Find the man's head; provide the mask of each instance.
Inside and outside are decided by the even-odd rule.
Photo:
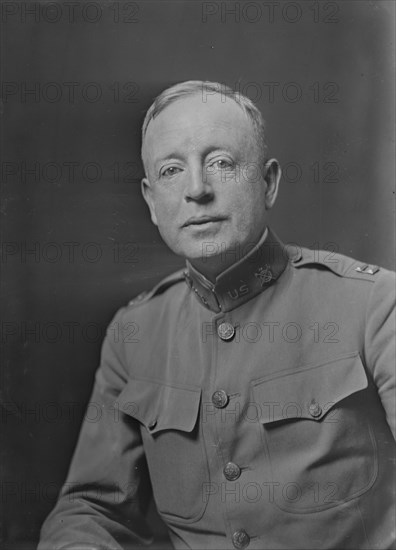
[[[142,154],[146,175],[142,182],[143,195],[150,209],[152,221],[157,225],[164,240],[174,252],[189,259],[191,263],[209,275],[214,275],[229,267],[224,261],[224,251],[251,248],[259,239],[267,223],[267,212],[275,202],[280,176],[280,169],[276,159],[265,160],[266,148],[262,116],[253,103],[247,98],[219,84],[190,80],[167,89],[156,99],[148,111],[143,126]]]

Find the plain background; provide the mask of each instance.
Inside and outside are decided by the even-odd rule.
[[[368,262],[394,269],[394,130],[393,89],[394,5],[392,1],[207,2],[149,1],[134,2],[77,2],[73,17],[64,3],[2,2],[2,71],[3,125],[2,158],[2,283],[3,305],[1,377],[4,443],[1,451],[3,540],[7,548],[33,548],[42,522],[53,506],[67,470],[93,381],[105,328],[117,309],[184,263],[167,250],[151,223],[140,193],[140,127],[146,109],[161,90],[179,81],[191,79],[212,80],[228,84],[256,100],[267,122],[270,151],[287,168],[271,224],[283,241],[335,250]]]

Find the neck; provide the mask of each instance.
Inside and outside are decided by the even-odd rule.
[[[238,261],[233,263],[218,275],[212,283],[204,274],[196,269],[187,260],[187,268],[184,274],[187,284],[203,306],[214,312],[229,311],[241,305],[272,286],[285,269],[288,262],[289,255],[283,244],[277,238],[275,234],[269,230],[263,234],[255,247]]]
[[[214,284],[219,276],[230,268],[244,259],[247,255],[252,253],[260,246],[261,246],[267,237],[268,231],[267,226],[259,237],[254,247],[237,245],[231,250],[226,250],[219,255],[213,256],[212,257],[189,260],[190,265],[204,276],[208,280]]]

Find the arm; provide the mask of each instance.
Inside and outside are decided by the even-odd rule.
[[[373,374],[373,378],[377,387],[378,393],[385,411],[386,419],[396,440],[396,412],[395,408],[396,382],[395,353],[395,274],[384,270],[374,282],[367,308],[366,321],[365,354],[369,368]]]
[[[108,331],[102,348],[101,363],[96,375],[95,383],[89,406],[90,412],[85,418],[67,478],[56,506],[43,525],[38,550],[82,549],[87,550],[117,550],[128,548],[138,548],[151,542],[151,535],[144,518],[151,492],[151,488],[144,455],[138,423],[132,418],[118,410],[116,401],[127,380],[121,337],[117,337],[122,331]],[[121,327],[123,310],[119,310],[110,326]]]

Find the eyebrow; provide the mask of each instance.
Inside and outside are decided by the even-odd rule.
[[[209,154],[217,151],[221,151],[231,153],[235,152],[229,148],[231,147],[227,147],[216,145],[209,145],[201,152],[201,157],[204,158]],[[164,162],[168,160],[182,160],[185,158],[177,152],[166,154],[166,157],[159,157],[156,159],[154,159],[154,165],[156,165],[160,162]]]
[[[159,162],[163,162],[169,160],[182,160],[183,157],[179,154],[173,153],[169,153],[171,154],[168,154],[164,157],[159,157],[158,159],[154,159],[154,164],[156,164]]]

